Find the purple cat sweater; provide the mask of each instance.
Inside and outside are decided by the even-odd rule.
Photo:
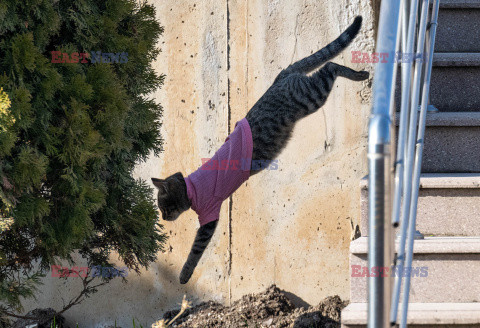
[[[244,118],[236,123],[234,130],[226,139],[224,144],[220,147],[211,159],[202,159],[203,165],[198,169],[185,178],[187,189],[187,194],[192,205],[192,209],[198,214],[198,218],[201,226],[205,224],[219,219],[219,215],[222,202],[237,190],[244,181],[248,180],[250,173],[253,145],[251,130],[247,120]]]

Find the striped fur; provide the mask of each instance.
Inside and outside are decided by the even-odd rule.
[[[365,71],[355,71],[347,67],[327,61],[333,58],[349,45],[358,33],[361,26],[362,19],[359,15],[351,25],[335,40],[321,50],[291,65],[280,72],[272,85],[250,110],[246,116],[252,132],[253,144],[252,160],[265,161],[270,161],[276,158],[285,147],[297,121],[317,111],[325,102],[332,88],[336,77],[340,76],[355,81],[368,79],[369,73]],[[179,178],[180,172],[164,180],[157,179],[156,184],[159,189],[159,207],[170,207],[174,204],[179,204],[177,209],[162,210],[163,218],[170,221],[176,219],[189,203],[186,193],[186,186],[184,180]],[[212,237],[217,225],[217,220],[200,227],[198,231],[190,253],[180,275],[180,281],[183,285],[189,280],[203,253]],[[258,173],[262,168],[250,171],[250,176]],[[321,69],[310,75],[306,75],[319,68]]]
[[[277,157],[286,145],[296,122],[300,119],[318,110],[325,102],[332,88],[336,77],[340,76],[356,81],[366,80],[370,74],[365,71],[358,72],[344,66],[330,62],[326,63],[322,68],[310,76],[306,75],[319,67],[328,60],[339,54],[353,39],[357,34],[361,26],[362,19],[359,15],[351,25],[336,40],[317,52],[291,65],[282,71],[276,78],[274,83],[248,112],[246,118],[252,130],[253,144],[253,160],[272,160]],[[252,171],[252,175],[260,171]]]

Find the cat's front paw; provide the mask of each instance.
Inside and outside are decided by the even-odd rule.
[[[180,274],[180,283],[182,284],[186,284],[190,279],[194,271],[186,267],[186,265],[185,265],[182,270]]]
[[[360,80],[364,80],[369,78],[369,72],[365,71],[361,71],[359,72],[360,74]]]

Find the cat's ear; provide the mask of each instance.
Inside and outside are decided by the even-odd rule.
[[[159,191],[161,191],[166,194],[167,192],[167,190],[166,181],[161,179],[155,178],[151,178],[152,182],[153,183],[155,187],[157,187]]]
[[[172,175],[172,176],[180,180],[183,180],[184,178],[182,173],[180,172],[178,172]]]

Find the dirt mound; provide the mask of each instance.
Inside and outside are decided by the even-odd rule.
[[[231,328],[246,327],[261,328],[265,327],[278,328],[307,328],[340,327],[340,311],[349,303],[341,300],[339,296],[328,297],[316,306],[305,308],[296,308],[280,289],[272,284],[264,293],[246,295],[228,307],[219,304],[211,301],[202,303],[186,311],[175,323],[172,327],[183,328]],[[172,319],[179,311],[173,310],[165,313],[163,319]]]

